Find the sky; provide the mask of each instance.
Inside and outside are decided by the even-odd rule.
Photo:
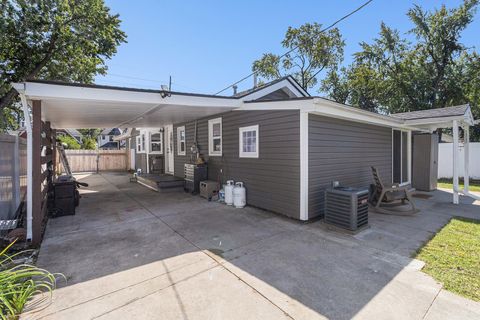
[[[213,94],[251,73],[252,62],[268,52],[282,54],[287,50],[280,45],[288,26],[297,27],[308,22],[316,22],[326,26],[363,4],[367,0],[304,0],[300,1],[274,0],[243,0],[239,1],[199,0],[166,1],[162,0],[106,0],[106,4],[111,8],[111,12],[119,14],[122,21],[121,28],[127,35],[127,42],[120,46],[116,55],[108,63],[108,76],[97,76],[96,83],[117,86],[159,89],[162,84],[168,84],[170,75],[172,79],[172,90],[177,91]],[[416,3],[426,9],[439,8],[443,3],[449,8],[458,6],[463,1],[455,0],[436,1],[432,0],[417,1],[401,0],[376,0],[337,26],[346,42],[344,64],[349,64],[352,60],[352,54],[358,51],[360,41],[371,42],[378,34],[381,21],[405,34],[413,27],[405,13]],[[474,22],[464,31],[462,42],[469,47],[475,47],[480,51],[480,14],[477,12]],[[252,87],[254,80],[250,78],[239,84],[239,90]],[[230,88],[222,94],[230,96],[233,92]],[[316,89],[311,89],[310,94],[317,94]]]

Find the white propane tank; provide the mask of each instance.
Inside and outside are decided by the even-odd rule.
[[[246,203],[246,190],[243,184],[243,182],[238,182],[234,184],[236,185],[233,189],[233,205],[237,208],[241,208],[245,207]]]
[[[233,180],[229,180],[225,182],[227,183],[226,184],[224,188],[225,194],[225,203],[228,205],[233,205],[233,196],[234,182]]]

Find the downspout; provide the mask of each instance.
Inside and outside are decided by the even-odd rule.
[[[32,223],[33,217],[32,212],[33,190],[33,172],[32,153],[33,147],[32,138],[32,125],[30,117],[30,112],[25,93],[25,83],[21,84],[13,84],[14,89],[18,92],[21,100],[22,108],[23,114],[24,112],[25,127],[27,135],[27,233],[26,237],[27,241],[32,241]]]

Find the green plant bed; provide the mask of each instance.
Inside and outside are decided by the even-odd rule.
[[[439,188],[452,189],[453,187],[453,181],[454,180],[450,179],[441,178],[440,180],[439,178],[437,185]],[[469,187],[469,191],[480,192],[480,181],[470,179]],[[463,189],[464,185],[463,183],[463,179],[459,179],[459,185],[460,189]]]
[[[45,270],[29,264],[22,263],[22,255],[29,255],[28,251],[17,252],[7,256],[7,253],[13,244],[12,243],[4,249],[0,251],[0,319],[17,319],[27,305],[33,309],[40,307],[50,299],[52,291],[55,289],[56,279],[61,274],[53,274]]]
[[[445,289],[466,297],[476,301],[480,301],[480,220],[475,220],[457,217],[452,219],[449,223],[418,251],[416,258],[425,262],[423,271],[431,276],[443,284]]]

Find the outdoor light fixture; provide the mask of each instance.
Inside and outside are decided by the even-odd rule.
[[[161,90],[160,94],[162,98],[170,97],[171,95],[169,87],[166,85],[161,85]]]

